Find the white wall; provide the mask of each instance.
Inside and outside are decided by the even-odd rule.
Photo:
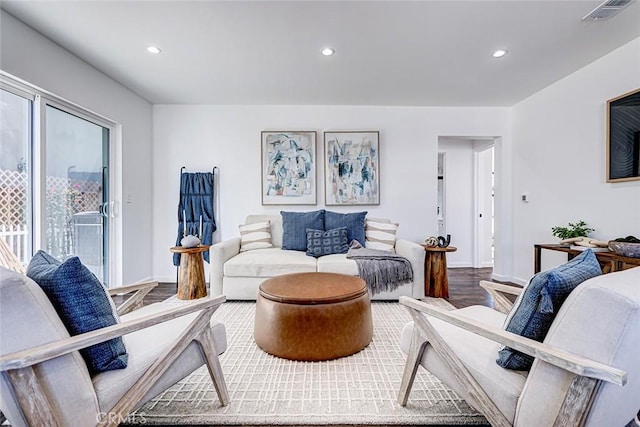
[[[180,167],[185,166],[192,171],[208,171],[216,164],[220,170],[220,209],[217,213],[220,232],[213,237],[217,240],[238,236],[237,226],[251,213],[277,213],[281,210],[310,210],[324,207],[323,130],[380,130],[381,204],[377,206],[329,208],[338,211],[368,210],[371,215],[388,218],[400,223],[399,236],[419,242],[437,232],[436,210],[437,188],[437,151],[439,135],[487,135],[504,136],[508,145],[508,108],[372,107],[346,106],[225,106],[203,105],[154,105],[153,110],[153,231],[153,270],[155,278],[162,280],[175,280],[175,269],[172,265],[169,247],[175,244]],[[260,134],[261,130],[314,130],[318,132],[318,204],[314,206],[261,206]]]
[[[557,241],[551,234],[551,227],[584,219],[595,231],[591,237],[604,240],[630,235],[640,236],[640,181],[621,183],[605,183],[605,143],[606,139],[605,109],[607,100],[640,87],[640,37],[530,97],[512,108],[514,246],[513,253],[515,278],[524,281],[533,273],[533,244]],[[547,251],[542,255],[544,269],[567,259]],[[530,203],[523,203],[518,201],[521,193],[529,193]]]
[[[122,251],[123,265],[123,282],[128,283],[146,278],[151,275],[151,164],[150,160],[151,146],[151,105],[146,101],[99,71],[12,17],[4,11],[0,11],[0,66],[2,70],[110,119],[122,125],[122,171],[123,193],[131,195],[131,203],[121,204],[122,224],[124,238]]]

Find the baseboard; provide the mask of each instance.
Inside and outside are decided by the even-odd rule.
[[[529,282],[526,280],[522,279],[511,276],[496,274],[497,273],[492,273],[491,278],[498,281],[503,282],[508,282],[517,284],[523,286],[527,284]]]
[[[176,277],[175,275],[173,276],[157,276],[151,279],[160,283],[176,283]]]
[[[148,276],[148,277],[140,279],[136,281],[119,284],[116,286],[111,287],[114,288],[131,285],[140,283],[144,283],[154,281],[156,280],[151,276]]]
[[[474,266],[470,263],[466,262],[456,262],[450,263],[452,262],[447,262],[447,268],[471,268]]]

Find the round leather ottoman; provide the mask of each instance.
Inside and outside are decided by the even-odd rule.
[[[364,281],[358,277],[329,273],[298,273],[280,276],[267,280],[260,285],[256,303],[254,335],[257,345],[268,353],[282,358],[305,361],[316,361],[333,359],[353,354],[361,350],[371,342],[373,333],[370,298]]]

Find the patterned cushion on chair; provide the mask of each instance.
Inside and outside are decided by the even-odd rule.
[[[326,255],[347,253],[349,248],[348,243],[348,235],[346,227],[340,227],[328,231],[309,229],[306,230],[307,242],[307,255],[315,257],[318,257]]]
[[[114,325],[118,323],[118,317],[112,301],[103,285],[97,279],[80,261],[78,257],[72,257],[62,263],[43,251],[38,251],[32,259],[27,268],[27,276],[34,280],[43,289],[69,332],[71,336]],[[126,368],[128,357],[122,338],[118,337],[80,350],[83,357],[92,375],[104,371]]]
[[[511,332],[542,342],[546,335],[561,306],[572,290],[586,280],[601,274],[601,268],[593,251],[589,249],[567,263],[550,270],[538,273],[530,281],[516,301],[505,321],[504,329]],[[530,370],[534,358],[504,346],[499,352],[497,363],[504,368],[519,370]]]

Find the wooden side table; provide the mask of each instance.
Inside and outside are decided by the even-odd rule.
[[[178,281],[177,299],[188,300],[201,298],[207,296],[206,285],[202,253],[209,250],[210,245],[200,245],[192,248],[176,247],[169,248],[171,252],[181,254]]]
[[[422,244],[426,252],[425,261],[425,296],[432,297],[445,298],[449,298],[448,285],[448,280],[446,258],[446,252],[454,252],[458,249],[452,246],[444,247],[433,247]]]

